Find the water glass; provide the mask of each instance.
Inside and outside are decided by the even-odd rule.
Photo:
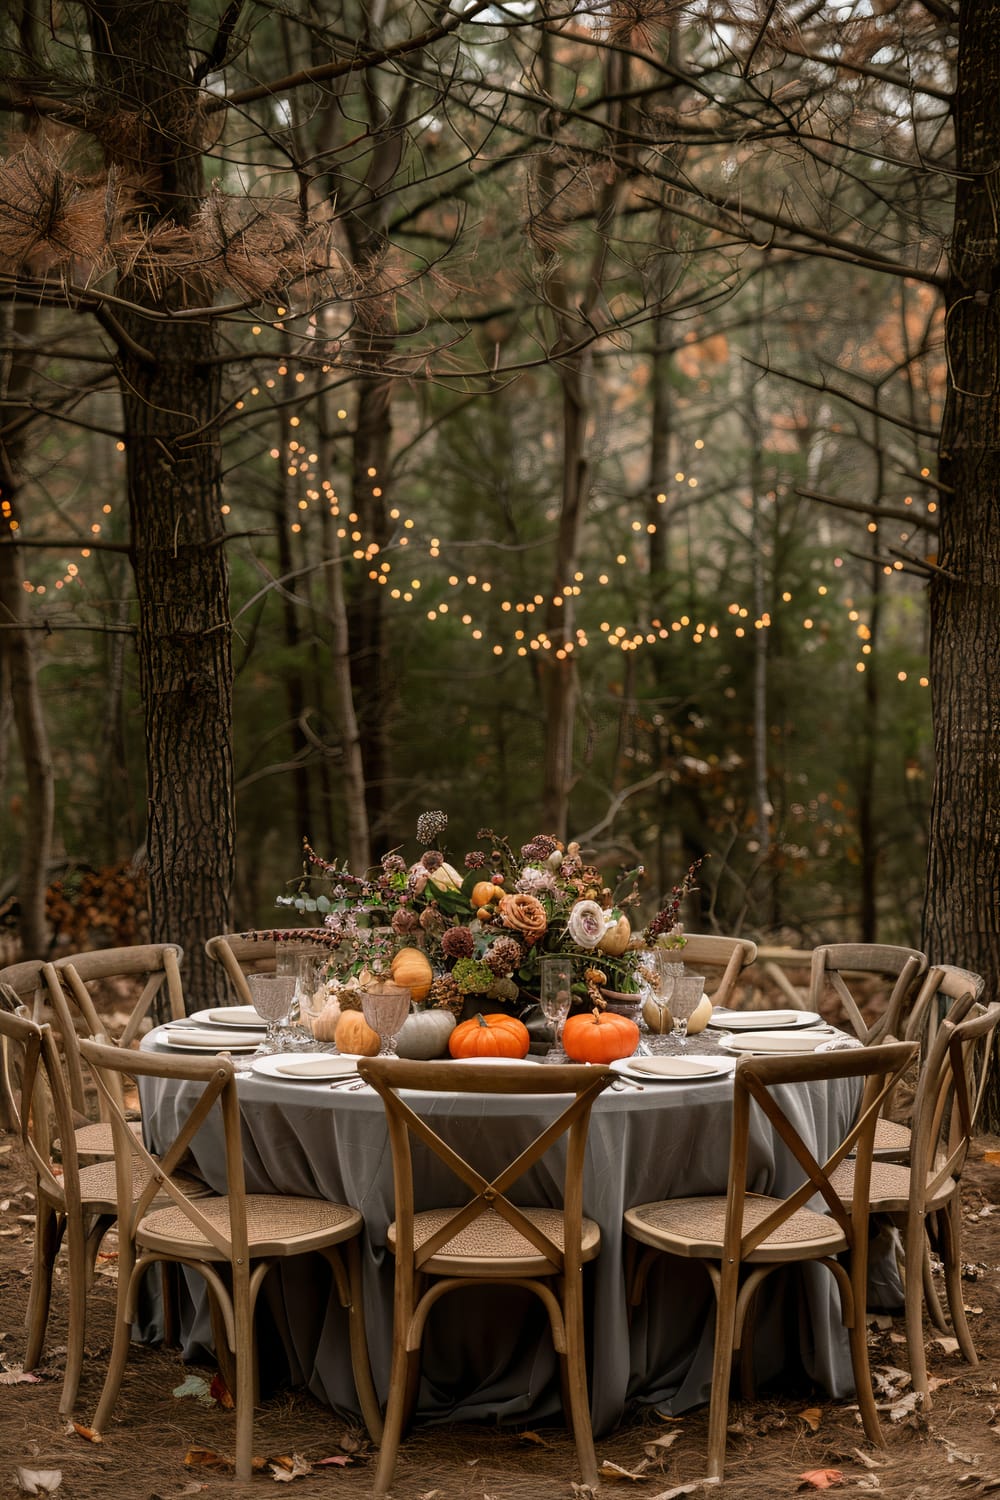
[[[294,975],[260,974],[248,974],[246,978],[254,1009],[267,1024],[267,1033],[264,1041],[258,1049],[258,1056],[285,1050],[281,1027],[290,1014],[295,994],[296,979]]]
[[[378,1033],[380,1040],[379,1057],[397,1057],[396,1039],[410,1011],[411,999],[410,990],[388,982],[362,991],[362,1008],[365,1019],[369,1026]]]
[[[671,1010],[674,1020],[674,1033],[679,1037],[681,1046],[686,1045],[686,1039],[688,1020],[700,1003],[704,992],[705,976],[685,974],[675,980],[671,1000]]]
[[[553,1029],[552,1044],[544,1059],[545,1063],[563,1063],[569,1060],[561,1044],[562,1032],[571,1004],[572,965],[570,959],[554,955],[542,958],[539,963],[540,981],[540,1005],[543,1015]]]

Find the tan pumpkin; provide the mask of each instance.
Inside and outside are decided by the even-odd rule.
[[[457,1059],[487,1056],[506,1058],[524,1058],[530,1047],[530,1035],[527,1028],[518,1018],[503,1014],[492,1013],[476,1015],[456,1026],[449,1037],[449,1052]]]
[[[572,1061],[591,1063],[606,1063],[633,1055],[640,1041],[639,1026],[629,1018],[606,1011],[596,1011],[570,1017],[563,1027],[562,1042],[565,1051]]]
[[[707,995],[703,995],[701,1000],[695,1010],[689,1018],[687,1025],[687,1035],[693,1035],[704,1030],[712,1016],[713,1008],[712,1002]]]
[[[405,947],[395,954],[390,965],[390,972],[393,982],[410,990],[413,1000],[417,1002],[422,1001],[428,995],[433,979],[432,967],[425,953],[415,947]]]
[[[631,937],[631,926],[626,916],[622,915],[604,934],[597,945],[598,950],[613,956],[618,956],[624,953],[629,945]]]
[[[341,1015],[335,1027],[334,1041],[339,1052],[372,1057],[378,1055],[381,1043],[378,1033],[368,1025],[360,1011],[345,1011]]]
[[[336,1029],[342,1014],[340,1003],[338,998],[334,997],[327,1000],[318,1012],[300,1017],[306,1021],[315,1039],[322,1042],[335,1042]]]
[[[421,1060],[433,1059],[447,1055],[450,1036],[455,1028],[456,1020],[452,1012],[437,1006],[425,1010],[412,1012],[407,1018],[396,1039],[397,1051],[400,1057]]]

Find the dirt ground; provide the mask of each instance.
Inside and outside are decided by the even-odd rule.
[[[358,1500],[371,1493],[372,1451],[363,1433],[305,1395],[291,1392],[268,1402],[258,1413],[254,1438],[262,1469],[250,1484],[237,1483],[226,1470],[198,1461],[198,1451],[224,1460],[232,1453],[233,1419],[229,1411],[174,1392],[193,1371],[171,1350],[136,1347],[132,1354],[113,1427],[98,1447],[57,1416],[64,1355],[63,1288],[57,1285],[44,1365],[27,1381],[20,1370],[31,1255],[32,1185],[16,1137],[0,1134],[0,1483],[0,1500],[57,1487],[58,1500],[171,1500],[178,1496],[242,1497],[286,1480],[304,1497],[330,1495]],[[808,1471],[835,1471],[831,1487],[871,1491],[898,1500],[1000,1492],[1000,1166],[988,1157],[1000,1142],[982,1139],[964,1182],[966,1297],[982,1362],[972,1369],[927,1325],[928,1356],[936,1387],[930,1413],[908,1409],[902,1320],[883,1317],[871,1326],[871,1358],[883,1390],[886,1450],[868,1446],[851,1402],[835,1403],[808,1389],[766,1394],[752,1404],[733,1402],[725,1492],[752,1500],[814,1491]],[[574,1445],[560,1427],[532,1432],[466,1425],[416,1430],[403,1444],[393,1494],[400,1500],[560,1500],[577,1495]],[[670,1420],[647,1408],[598,1443],[598,1458],[607,1468],[602,1493],[649,1500],[704,1492],[705,1413]],[[84,1426],[95,1410],[111,1340],[115,1265],[113,1254],[103,1260],[90,1305],[86,1360],[76,1418]]]

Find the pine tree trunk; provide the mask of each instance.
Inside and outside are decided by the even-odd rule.
[[[1000,847],[1000,613],[1000,393],[997,381],[997,352],[1000,347],[1000,240],[996,210],[1000,137],[1000,0],[961,0],[955,114],[957,142],[956,196],[946,323],[950,379],[940,441],[940,476],[946,486],[940,498],[939,567],[930,588],[930,651],[936,769],[931,815],[924,942],[932,962],[953,962],[983,974],[988,998],[994,998],[1000,986],[1000,901],[998,897],[998,851]],[[990,1125],[1000,1121],[995,1091]]]
[[[140,267],[117,287],[120,296],[150,313],[121,309],[120,362],[130,519],[138,615],[138,650],[145,723],[147,787],[147,849],[152,939],[177,941],[185,949],[185,980],[190,1009],[226,995],[224,976],[204,953],[205,938],[228,928],[235,846],[232,752],[232,676],[228,573],[220,511],[221,466],[218,427],[223,405],[215,320],[168,314],[211,302],[208,290],[191,281],[183,287],[144,281]],[[113,97],[135,101],[133,135],[121,134],[108,154],[131,170],[141,163],[149,186],[146,220],[186,223],[202,197],[199,101],[191,82],[187,4],[153,0],[140,6],[93,1],[90,8],[95,74]]]

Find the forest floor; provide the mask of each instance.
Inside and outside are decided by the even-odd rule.
[[[32,1493],[56,1493],[58,1500],[164,1500],[199,1495],[209,1500],[262,1494],[275,1481],[291,1482],[304,1498],[328,1495],[354,1500],[370,1495],[374,1454],[363,1432],[300,1392],[267,1401],[257,1414],[254,1451],[261,1457],[260,1471],[250,1483],[238,1483],[227,1467],[233,1444],[233,1415],[210,1399],[208,1405],[177,1390],[192,1374],[213,1375],[182,1364],[176,1351],[135,1346],[113,1424],[100,1445],[87,1440],[85,1425],[95,1410],[110,1345],[115,1285],[113,1241],[91,1297],[85,1366],[76,1415],[83,1433],[57,1415],[64,1358],[64,1281],[58,1274],[44,1365],[28,1378],[21,1371],[24,1315],[30,1278],[33,1207],[30,1176],[15,1136],[0,1134],[0,1384],[0,1500]],[[927,1348],[934,1389],[932,1410],[924,1414],[908,1400],[902,1320],[882,1317],[870,1325],[871,1360],[880,1388],[886,1449],[867,1444],[852,1402],[835,1403],[808,1388],[767,1394],[751,1404],[733,1401],[724,1493],[755,1500],[828,1488],[868,1491],[899,1500],[1000,1492],[1000,1141],[982,1138],[964,1179],[966,1296],[981,1361],[974,1369],[927,1324]],[[529,1431],[466,1424],[415,1430],[403,1443],[393,1496],[404,1500],[580,1500],[574,1447],[562,1427]],[[703,1493],[706,1415],[699,1411],[674,1420],[646,1408],[597,1444],[603,1495],[648,1500]]]

